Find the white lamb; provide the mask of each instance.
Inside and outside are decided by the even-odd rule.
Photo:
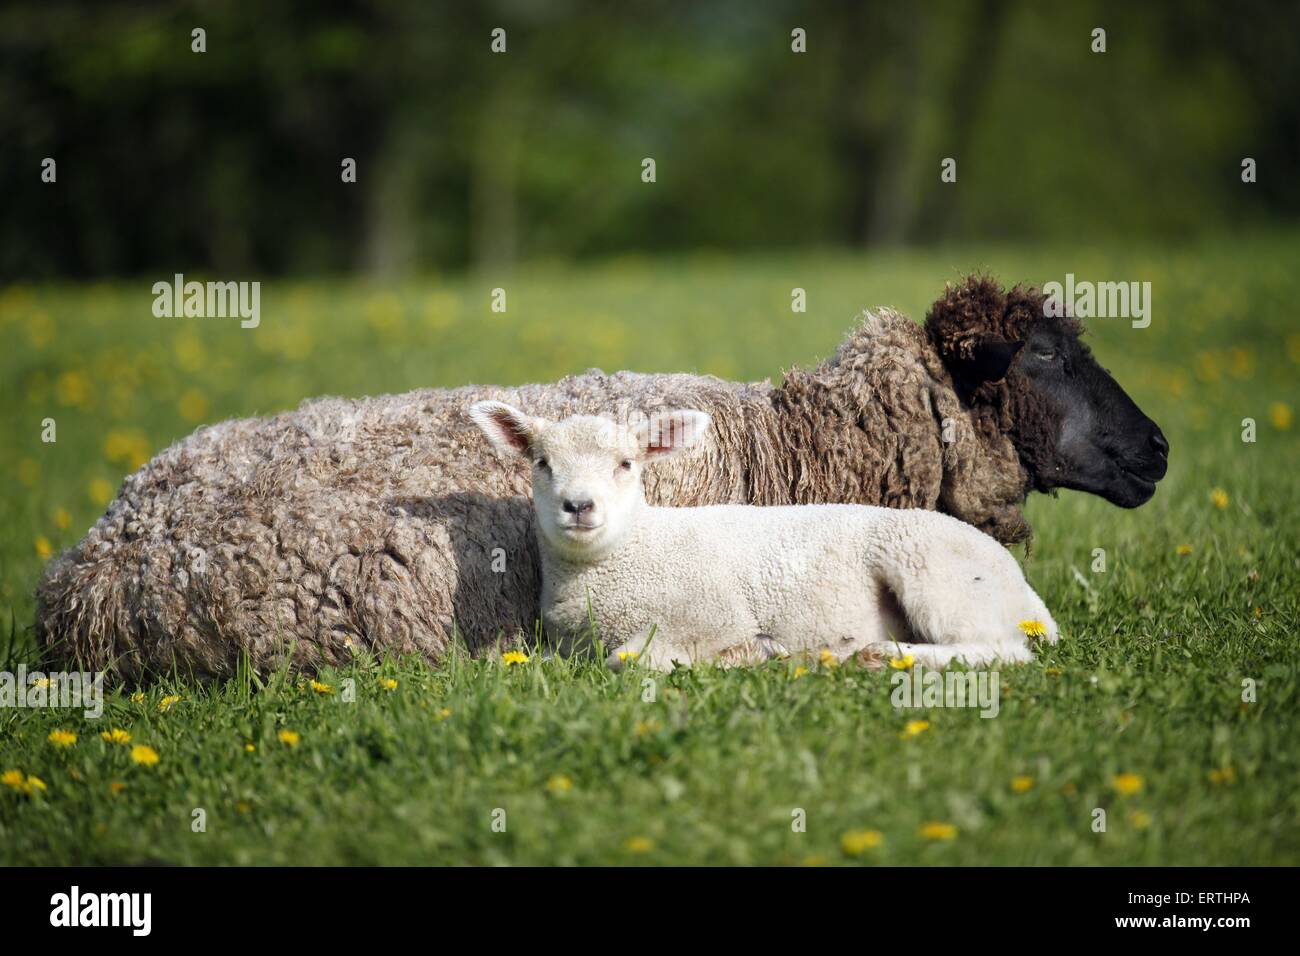
[[[960,660],[972,665],[1031,660],[1027,634],[1057,641],[1058,630],[1043,602],[1028,585],[1017,562],[998,542],[959,520],[937,512],[852,505],[653,507],[644,502],[640,468],[686,449],[706,433],[710,417],[696,410],[664,412],[633,427],[597,417],[575,416],[556,423],[530,416],[502,402],[475,403],[469,413],[496,447],[533,459],[533,497],[542,558],[542,611],[546,630],[563,653],[576,650],[595,624],[614,668],[630,658],[659,671],[699,662],[756,663],[779,656],[828,653],[839,661],[860,653],[865,661],[907,655],[934,667]]]

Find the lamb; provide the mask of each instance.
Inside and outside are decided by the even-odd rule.
[[[1025,630],[1057,641],[1057,626],[1010,553],[993,539],[954,518],[933,512],[840,504],[757,507],[740,504],[668,509],[645,504],[640,470],[680,454],[707,433],[709,416],[697,410],[662,411],[636,427],[595,416],[574,416],[557,423],[530,416],[502,402],[475,403],[469,414],[497,448],[531,461],[533,498],[542,563],[542,616],[547,632],[567,654],[583,648],[594,624],[614,667],[631,658],[659,671],[700,662],[753,663],[791,654],[828,654],[839,661],[856,655],[873,663],[892,653],[942,667],[956,659],[972,665],[1031,660]]]
[[[645,497],[656,505],[851,503],[944,511],[1009,544],[1030,535],[1019,507],[1030,490],[1076,487],[1130,508],[1151,497],[1169,449],[1158,429],[1090,356],[1072,320],[1045,315],[1044,299],[1032,290],[1003,291],[989,278],[971,278],[936,302],[923,328],[891,310],[868,313],[834,354],[815,368],[789,370],[782,384],[728,382],[704,375],[587,372],[553,384],[503,388],[472,386],[356,400],[320,399],[271,418],[233,420],[206,427],[170,447],[125,480],[117,498],[76,547],[49,562],[37,590],[36,636],[49,658],[134,681],[178,669],[199,679],[232,676],[244,656],[260,672],[286,664],[306,671],[347,662],[358,649],[440,658],[453,639],[477,654],[533,633],[538,617],[541,560],[533,537],[527,463],[486,446],[466,411],[476,401],[494,399],[554,420],[577,414],[611,414],[621,420],[682,406],[710,413],[714,425],[696,446],[646,472]]]

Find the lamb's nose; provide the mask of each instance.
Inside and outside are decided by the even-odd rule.
[[[582,515],[594,510],[594,504],[592,500],[588,499],[579,500],[565,499],[562,506],[564,512],[577,515]]]
[[[1158,429],[1153,432],[1151,439],[1151,445],[1162,455],[1167,457],[1169,452],[1169,445],[1164,435]]]

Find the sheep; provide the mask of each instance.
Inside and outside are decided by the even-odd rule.
[[[762,507],[735,504],[672,509],[646,505],[641,483],[642,469],[682,453],[707,432],[710,416],[695,409],[659,412],[638,428],[597,416],[573,416],[559,422],[529,416],[505,403],[488,401],[473,405],[469,415],[498,449],[531,461],[534,512],[542,563],[541,614],[547,633],[566,654],[583,649],[594,628],[610,650],[610,667],[633,658],[658,671],[700,662],[753,663],[791,654],[822,654],[840,661],[856,655],[872,663],[891,653],[941,667],[957,659],[971,665],[1030,660],[1026,631],[1057,641],[1058,628],[1009,551],[968,524],[936,512],[841,504]]]
[[[177,669],[200,679],[229,677],[245,657],[260,672],[287,665],[307,671],[348,662],[359,649],[440,658],[454,638],[478,654],[533,633],[538,617],[541,566],[532,530],[527,466],[486,447],[466,411],[472,403],[491,398],[555,420],[575,414],[648,415],[667,408],[692,407],[711,414],[714,425],[699,445],[646,473],[645,496],[655,505],[848,503],[943,511],[1009,544],[1029,537],[1019,506],[1030,491],[1078,487],[1130,508],[1151,497],[1169,450],[1158,430],[1089,355],[1072,320],[1046,316],[1041,294],[1017,288],[1004,293],[991,279],[972,277],[935,303],[923,328],[889,309],[867,314],[832,356],[812,369],[790,369],[781,384],[728,382],[706,375],[587,372],[549,385],[431,389],[361,400],[319,399],[270,418],[222,421],[173,444],[125,480],[116,499],[77,545],[49,563],[37,588],[36,635],[47,657],[137,681]]]

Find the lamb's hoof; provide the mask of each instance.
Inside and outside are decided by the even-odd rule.
[[[882,670],[887,666],[890,656],[878,648],[868,647],[857,652],[854,657],[858,665],[870,671],[877,671]]]

